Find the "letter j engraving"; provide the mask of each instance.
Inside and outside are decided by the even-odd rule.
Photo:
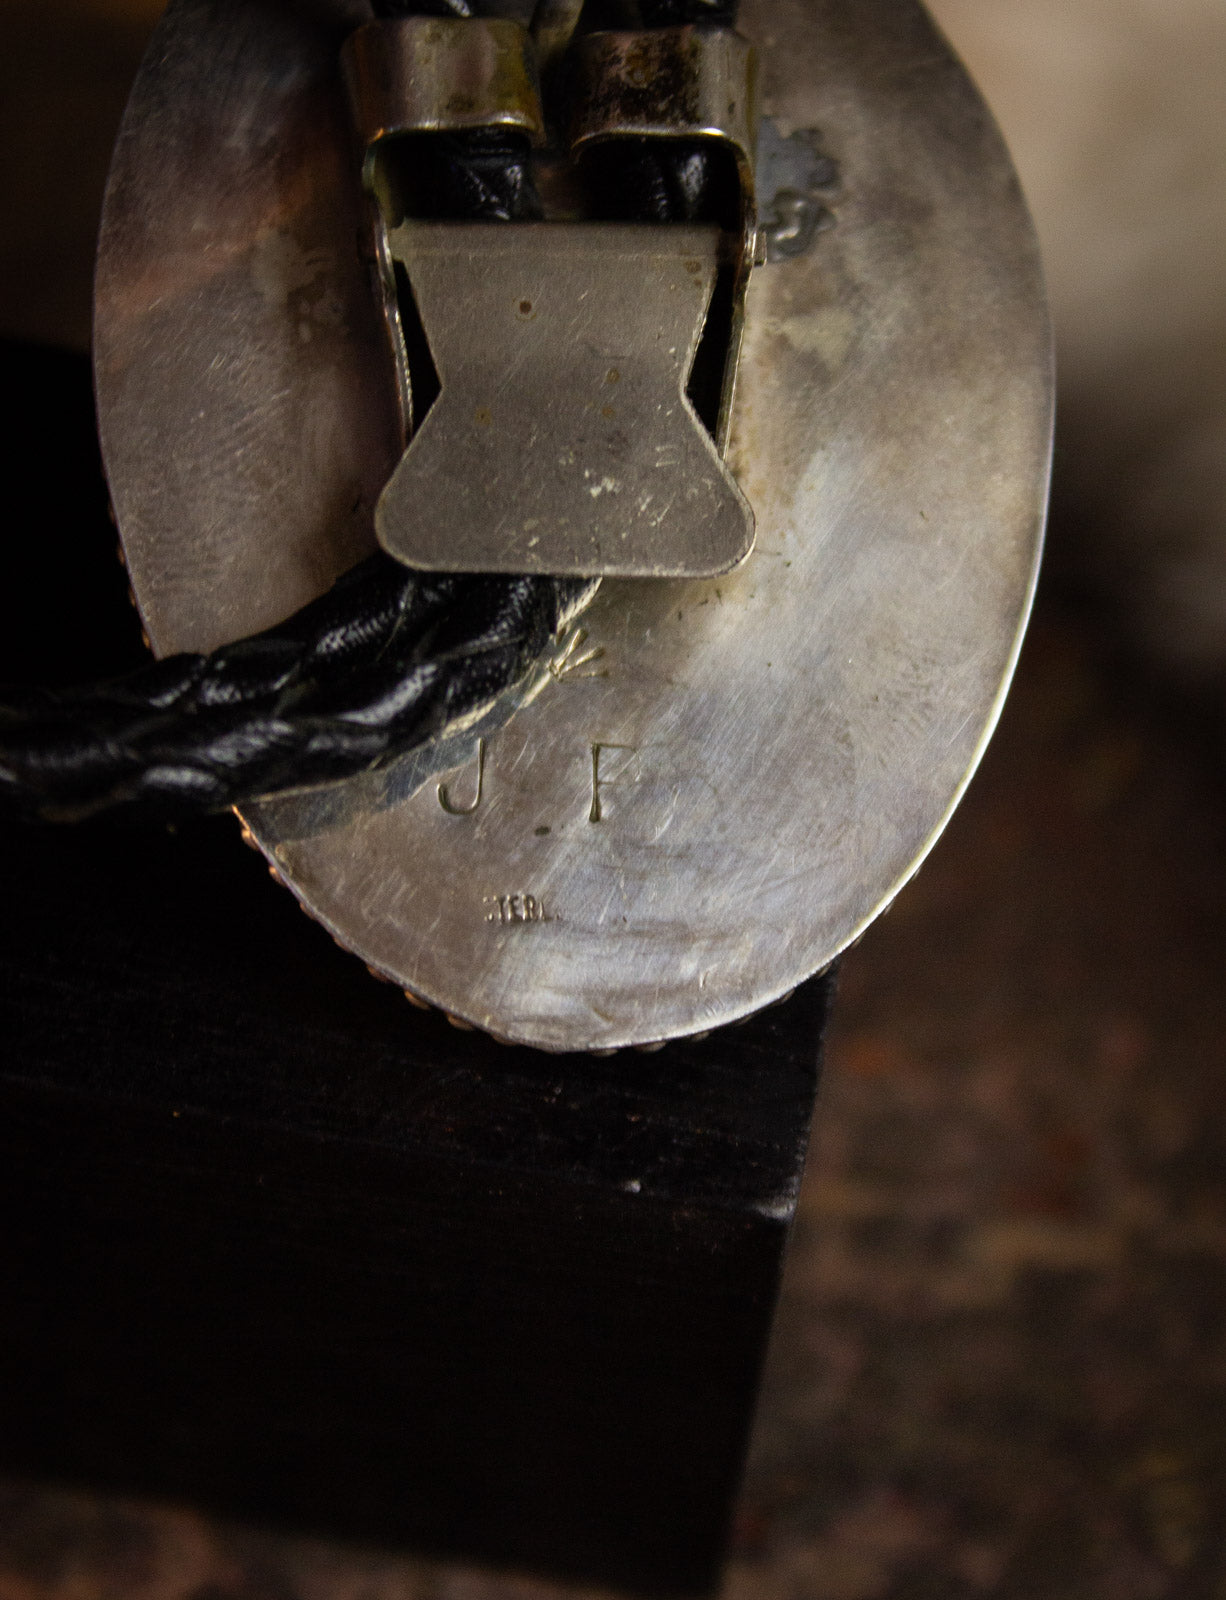
[[[438,783],[437,794],[440,805],[445,812],[451,815],[472,815],[478,808],[482,799],[486,749],[486,739],[480,738],[478,742],[477,757],[477,777],[475,793],[472,802],[467,805],[457,805],[451,799],[448,783]]]

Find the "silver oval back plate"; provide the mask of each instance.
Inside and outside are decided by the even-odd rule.
[[[757,547],[744,565],[717,580],[605,580],[594,605],[524,692],[439,748],[356,781],[298,792],[249,807],[244,820],[281,878],[342,943],[416,996],[501,1037],[550,1049],[605,1049],[692,1034],[749,1014],[829,963],[895,896],[941,832],[994,727],[1030,604],[1047,493],[1052,395],[1048,328],[1034,237],[1008,157],[975,90],[914,0],[744,0],[739,28],[757,48],[766,136],[758,179],[761,214],[778,194],[779,247],[752,277],[727,461],[756,515]],[[96,368],[104,455],[134,592],[155,651],[211,648],[287,616],[373,547],[373,507],[399,456],[394,390],[370,284],[355,242],[361,227],[354,150],[337,62],[343,36],[369,12],[351,0],[172,0],[138,80],[117,147],[106,204],[97,279]]]

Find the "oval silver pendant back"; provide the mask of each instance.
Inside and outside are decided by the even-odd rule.
[[[301,791],[249,807],[244,820],[279,875],[340,942],[416,996],[498,1036],[548,1049],[604,1049],[683,1036],[746,1016],[829,963],[893,899],[939,835],[979,759],[1005,694],[1032,595],[1046,501],[1052,400],[1049,336],[1035,240],[1007,154],[978,96],[915,0],[744,0],[739,27],[758,49],[764,130],[758,178],[760,215],[776,222],[774,258],[751,277],[727,460],[757,519],[757,547],[743,567],[713,581],[611,580],[526,691],[441,747],[352,782]],[[358,239],[357,172],[337,63],[343,36],[369,13],[353,0],[270,6],[239,0],[172,0],[138,80],[115,150],[97,275],[96,370],[104,454],[134,592],[156,652],[211,648],[287,616],[373,547],[373,507],[399,456],[394,390]]]

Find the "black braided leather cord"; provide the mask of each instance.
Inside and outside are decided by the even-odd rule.
[[[279,625],[206,655],[183,654],[150,665],[120,681],[65,691],[11,689],[0,692],[0,800],[10,812],[31,820],[74,821],[109,811],[164,820],[226,808],[278,790],[343,778],[378,765],[481,713],[529,672],[561,629],[589,602],[600,581],[415,573],[378,552],[340,579],[327,594]],[[480,220],[526,220],[540,216],[525,140],[499,129],[417,139],[404,166],[410,207],[417,215]],[[701,220],[719,210],[708,147],[673,142],[619,141],[620,159],[611,152],[593,172],[597,215],[665,221]],[[653,27],[692,22],[729,23],[733,6],[721,0],[597,0],[592,19],[600,26]],[[485,8],[474,0],[376,0],[377,15],[477,16]]]
[[[182,654],[156,662],[117,682],[67,691],[9,691],[0,707],[0,791],[18,811],[49,821],[73,821],[113,808],[164,819],[218,809],[276,790],[344,777],[363,771],[485,710],[541,657],[558,631],[589,602],[599,580],[554,580],[415,573],[379,552],[342,577],[328,593],[276,627],[206,655]]]

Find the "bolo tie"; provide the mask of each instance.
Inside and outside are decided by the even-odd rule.
[[[97,269],[95,367],[103,454],[132,591],[156,660],[126,679],[67,692],[9,691],[0,708],[0,790],[10,811],[47,824],[114,813],[161,820],[233,806],[275,874],[341,943],[417,1001],[501,1038],[554,1051],[651,1047],[745,1017],[831,965],[913,874],[955,805],[989,736],[1014,663],[1033,587],[1047,485],[1051,383],[1040,271],[1026,210],[992,120],[926,19],[903,4],[852,27],[847,10],[753,0],[736,20],[730,0],[451,0],[260,7],[176,0],[159,28],[118,135]]]
[[[525,1393],[553,1431],[540,1459],[573,1463],[573,1506],[536,1511],[553,1563],[590,1574],[589,1545],[640,1584],[653,1561],[658,1481],[708,1574],[739,1461],[803,1147],[826,986],[803,1014],[806,1068],[766,1030],[734,1071],[720,1040],[832,966],[918,870],[968,784],[1001,710],[1030,606],[1042,537],[1052,433],[1050,344],[1036,240],[992,117],[920,6],[909,1],[672,0],[171,0],[136,81],[112,159],[97,259],[94,362],[100,441],[128,579],[154,659],[116,682],[0,692],[0,806],[42,829],[112,818],[156,825],[231,808],[274,876],[338,942],[417,1005],[525,1051],[496,1051],[404,1009],[404,1038],[421,1028],[421,1135],[406,1110],[350,1108],[349,1071],[318,1103],[354,1125],[319,1155],[314,1100],[285,1170],[320,1172],[301,1193],[307,1210],[335,1189],[345,1209],[370,1186],[391,1217],[410,1191],[422,1202],[364,1280],[331,1224],[267,1212],[262,1172],[234,1206],[264,1253],[257,1271],[239,1249],[225,1306],[263,1380],[193,1339],[200,1317],[164,1321],[251,1415],[252,1460],[292,1458],[283,1505],[315,1504],[291,1442],[314,1401],[280,1380],[286,1283],[318,1230],[327,1284],[393,1347],[420,1312],[402,1263],[418,1261],[443,1313],[413,1336],[438,1380],[437,1472],[414,1481],[433,1522],[471,1544],[470,1481],[514,1481],[485,1521],[495,1554],[537,1561],[521,1480]],[[386,1443],[382,1414],[362,1415],[364,1384],[427,1417],[395,1358],[310,1368],[329,1427]],[[387,1122],[418,1164],[404,1167],[343,1155]],[[188,1394],[166,1424],[170,1454],[214,1421]],[[362,1520],[393,1479],[374,1469],[352,1489]],[[537,1360],[539,1307],[562,1307],[539,1338],[584,1358]],[[539,1195],[505,1153],[520,1119]],[[707,1181],[728,1152],[754,1148],[757,1169]],[[348,1345],[327,1296],[319,1348]],[[460,1251],[445,1269],[429,1228],[436,1216]],[[258,1137],[260,1162],[290,1124],[279,1110]],[[486,1443],[459,1465],[455,1416]],[[500,1389],[481,1363],[517,1349]],[[607,1312],[588,1327],[575,1307],[584,1294]],[[173,1277],[178,1245],[150,1225]],[[218,1436],[248,1437],[225,1408]],[[327,1499],[351,1492],[343,1461]],[[669,1427],[688,1465],[665,1460]],[[281,1468],[251,1478],[256,1501]]]
[[[117,141],[99,249],[95,360],[102,445],[131,587],[157,660],[117,683],[7,694],[0,709],[0,790],[10,811],[47,825],[112,813],[162,821],[233,806],[277,877],[372,970],[466,1026],[550,1051],[650,1047],[746,1016],[830,965],[915,872],[973,771],[1010,678],[1034,580],[1047,481],[1051,389],[1042,289],[1029,222],[992,122],[922,17],[906,9],[852,49],[838,15],[756,0],[737,22],[728,0],[516,0],[245,8],[215,0],[177,0],[158,30]]]

